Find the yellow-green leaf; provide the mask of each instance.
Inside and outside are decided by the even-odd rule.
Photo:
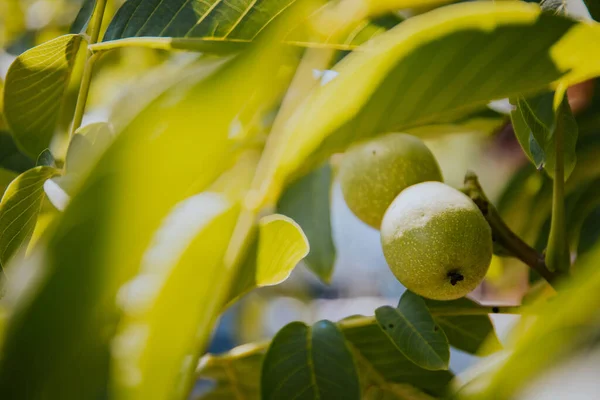
[[[166,218],[154,237],[151,246],[144,255],[141,270],[136,277],[120,290],[120,302],[124,315],[112,349],[114,377],[118,389],[115,394],[116,398],[131,399],[168,398],[172,396],[184,398],[187,387],[186,375],[180,372],[188,367],[186,363],[198,354],[197,329],[209,323],[209,316],[203,309],[217,307],[218,297],[199,294],[213,293],[215,282],[209,277],[215,277],[222,272],[222,262],[240,208],[231,203],[224,195],[206,192],[187,199],[178,204]]]
[[[18,145],[26,153],[35,159],[44,149],[48,148],[55,131],[59,118],[64,93],[68,85],[75,57],[83,36],[77,35],[64,35],[33,48],[19,55],[9,68],[6,79],[4,93],[4,115]]]
[[[43,183],[59,172],[54,168],[41,166],[29,170],[23,173],[10,183],[4,194],[0,203],[0,269],[3,269],[11,258],[22,246],[26,246],[33,232],[44,196]]]
[[[259,221],[258,234],[250,249],[245,263],[241,267],[239,275],[236,279],[229,296],[229,302],[233,301],[250,290],[259,287],[275,285],[286,280],[299,261],[307,255],[309,250],[309,243],[303,231],[295,221],[285,216],[276,214],[264,217]]]
[[[518,2],[469,2],[440,8],[410,19],[369,42],[369,46],[348,56],[337,65],[338,76],[312,93],[284,127],[282,147],[272,162],[270,179],[265,180],[262,195],[267,196],[270,190],[279,191],[287,177],[302,166],[316,165],[333,153],[344,150],[349,144],[381,133],[449,122],[482,108],[491,100],[541,90],[560,82],[574,83],[600,74],[600,55],[593,50],[600,39],[600,25],[574,21],[558,16],[542,13],[537,5]],[[532,38],[520,46],[513,45],[523,37]]]
[[[45,272],[40,278],[26,285],[26,295],[18,296],[15,311],[8,320],[3,356],[0,360],[0,398],[21,398],[25,396],[74,400],[102,397],[113,393],[126,393],[128,398],[147,398],[145,388],[135,385],[139,371],[135,370],[127,381],[113,380],[110,374],[110,351],[118,349],[112,340],[122,311],[117,306],[117,295],[124,283],[134,279],[156,232],[177,203],[207,189],[221,173],[232,165],[241,149],[239,139],[230,135],[232,124],[241,111],[248,112],[263,105],[265,92],[275,91],[273,77],[296,67],[297,55],[266,39],[235,57],[208,65],[205,72],[189,78],[157,97],[122,129],[94,166],[88,177],[77,187],[66,210],[28,259],[27,267],[37,267]],[[172,372],[180,375],[156,382],[156,392],[149,396],[157,400],[171,399],[175,392],[188,388],[200,351],[210,336],[210,332],[226,298],[233,269],[222,267],[217,275],[211,267],[203,270],[202,259],[197,259],[201,282],[193,294],[197,308],[194,348],[187,351],[184,364]],[[56,324],[47,324],[48,315],[69,319]],[[220,243],[222,239],[212,235],[211,240]],[[87,379],[72,379],[83,375]]]

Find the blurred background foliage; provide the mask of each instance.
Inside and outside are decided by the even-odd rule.
[[[335,181],[336,159],[334,155],[330,173],[334,182],[330,193],[331,207],[332,250],[322,260],[304,260],[310,268],[296,268],[284,284],[255,290],[229,308],[222,318],[209,347],[211,353],[220,353],[246,342],[259,342],[272,337],[280,328],[292,321],[314,322],[323,319],[336,321],[354,314],[371,314],[375,308],[385,304],[395,304],[404,289],[391,274],[381,253],[379,234],[355,218],[345,205],[338,185]],[[552,189],[551,180],[529,163],[517,141],[508,114],[510,107],[507,101],[493,102],[479,123],[471,121],[450,135],[443,134],[443,127],[422,132],[441,166],[446,183],[460,188],[466,170],[476,171],[487,194],[512,229],[540,251],[545,248],[550,216]],[[199,54],[143,48],[122,48],[105,54],[95,65],[84,125],[110,120],[115,127],[124,126],[157,95],[187,74],[192,75],[198,65]],[[570,245],[574,259],[591,252],[600,236],[600,168],[597,159],[600,149],[600,82],[597,78],[569,88],[569,99],[579,126],[577,153],[578,162],[567,184],[568,230],[573,233]],[[83,3],[73,0],[0,0],[0,78],[4,78],[11,62],[23,51],[59,36],[82,28],[81,19],[72,25]],[[518,260],[494,256],[487,278],[474,294],[475,299],[498,304],[517,304],[535,286],[539,278]],[[0,193],[20,173],[34,166],[36,161],[18,152],[0,120]],[[75,104],[82,63],[73,72],[66,97],[61,126],[66,132]],[[268,116],[258,121],[251,115],[244,123],[251,126],[253,140],[261,145],[274,121]],[[334,62],[347,55],[343,50],[336,50],[325,57],[330,59],[322,69],[313,71],[312,84],[316,85],[327,77]],[[474,362],[473,356],[453,349],[452,370],[461,372]],[[57,211],[46,199],[35,231],[42,231]],[[510,316],[493,316],[501,339],[516,319]],[[419,14],[427,9],[411,9],[381,22],[381,26],[390,27],[406,16]],[[582,1],[568,2],[573,16],[590,18]],[[112,15],[123,3],[118,0],[108,0],[106,15]],[[327,275],[331,283],[327,286],[309,269]],[[58,140],[53,146],[65,153],[67,144]],[[105,18],[103,31],[111,19]]]

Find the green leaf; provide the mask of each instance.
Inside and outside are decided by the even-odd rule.
[[[330,215],[332,174],[331,165],[327,164],[321,168],[300,179],[288,186],[280,198],[277,206],[278,212],[288,216],[298,223],[306,235],[310,244],[310,251],[305,261],[308,267],[321,279],[325,282],[329,282],[333,271],[335,261],[336,251],[332,236]]]
[[[72,137],[68,148],[65,162],[66,168],[68,172],[83,173],[91,167],[108,147],[114,138],[114,134],[109,124],[104,122],[98,122],[79,128]]]
[[[350,143],[389,131],[397,131],[455,120],[484,107],[490,100],[543,90],[560,79],[572,83],[600,73],[600,60],[589,60],[593,45],[600,37],[600,27],[596,24],[581,23],[541,12],[537,5],[515,2],[469,2],[440,8],[410,19],[370,41],[368,51],[351,53],[335,68],[340,74],[329,83],[316,89],[296,111],[282,133],[286,138],[270,170],[273,185],[263,189],[279,191],[289,175],[308,164],[314,167],[335,152],[343,151]],[[531,38],[525,48],[513,44],[524,37]]]
[[[260,400],[260,394],[261,366],[263,361],[265,350],[265,346],[261,345],[247,344],[231,350],[231,352],[220,355],[207,354],[199,361],[198,373],[201,382],[206,384],[211,383],[215,385],[207,392],[193,399],[195,400],[204,400],[235,399],[256,400]]]
[[[83,0],[83,3],[78,13],[69,30],[69,33],[74,34],[82,34],[86,32],[87,28],[95,7],[96,0]]]
[[[4,194],[0,203],[0,268],[4,268],[8,262],[22,246],[26,246],[33,232],[44,196],[43,183],[59,172],[55,168],[40,166],[29,170],[23,173],[10,183]]]
[[[554,92],[539,95],[528,99],[521,97],[515,100],[516,107],[511,113],[511,117],[516,136],[526,154],[538,169],[545,169],[549,176],[553,178],[556,156],[556,146],[554,132],[556,125],[555,121],[559,116],[555,115],[553,108]],[[569,177],[575,167],[576,159],[576,145],[578,133],[577,124],[568,104],[566,96],[560,108],[560,118],[564,118],[564,141],[563,145],[564,155],[565,180]]]
[[[341,398],[350,400],[355,399],[360,399],[360,390],[358,378],[352,355],[345,343],[344,337],[333,322],[322,320],[310,327],[300,322],[294,322],[282,328],[274,338],[265,357],[262,369],[261,382],[261,388],[262,398],[266,400],[283,399],[289,399],[291,393],[304,399],[326,399]]]
[[[16,142],[25,153],[34,158],[49,146],[57,126],[64,93],[68,85],[76,54],[82,39],[81,35],[64,35],[33,48],[19,55],[9,68],[6,78],[4,93],[4,115]]]
[[[0,199],[11,182],[17,177],[17,173],[14,172],[3,168],[0,168]]]
[[[389,384],[383,387],[375,386],[369,387],[363,397],[366,400],[434,400],[434,398],[414,387],[410,385],[402,384]]]
[[[489,109],[482,109],[468,115],[468,116],[444,123],[428,125],[407,129],[405,133],[424,138],[435,138],[443,135],[472,133],[473,134],[490,135],[504,122],[505,118],[503,115]]]
[[[407,290],[401,298],[397,308],[386,306],[378,308],[375,312],[376,319],[380,327],[390,338],[399,350],[409,359],[423,368],[430,370],[447,370],[450,356],[448,341],[443,330],[436,325],[423,299]]]
[[[599,327],[597,317],[600,306],[600,271],[597,267],[600,256],[600,246],[596,245],[593,250],[577,260],[573,270],[578,272],[567,281],[563,281],[552,301],[545,301],[531,306],[510,333],[510,346],[485,370],[484,365],[476,364],[473,368],[473,374],[466,373],[459,389],[461,399],[512,399],[523,393],[525,388],[547,372],[558,366],[570,356],[582,352],[589,355],[590,349],[597,345],[598,331]],[[480,376],[477,371],[485,371]]]
[[[185,398],[187,387],[181,380],[180,374],[191,354],[198,354],[197,332],[199,327],[207,323],[207,315],[202,312],[208,299],[195,294],[207,292],[213,281],[205,278],[218,275],[222,267],[222,261],[237,219],[239,208],[227,200],[224,195],[206,192],[187,199],[178,204],[166,218],[154,237],[151,246],[146,252],[138,275],[121,289],[120,303],[124,313],[118,332],[114,339],[113,356],[114,379],[117,384],[116,396],[124,398]],[[130,371],[137,371],[133,377]]]
[[[597,21],[600,21],[600,3],[596,0],[584,0],[584,2],[593,19]]]
[[[159,2],[151,0],[128,0],[121,7],[111,22],[101,43],[90,47],[95,50],[106,49],[123,45],[144,46],[168,49],[182,49],[219,52],[235,50],[253,41],[285,11],[300,3],[295,0],[264,0],[248,2],[232,5],[220,0],[197,1],[183,0],[164,0]],[[390,14],[369,21],[362,20],[351,23],[339,31],[325,37],[307,37],[306,31],[307,21],[289,27],[284,35],[283,41],[290,44],[310,47],[315,46],[349,50],[354,48],[402,21],[400,17]],[[313,20],[318,17],[312,15]]]
[[[56,168],[55,158],[49,149],[45,149],[38,157],[36,162],[36,166],[46,166]]]
[[[434,315],[434,319],[438,326],[443,329],[451,346],[471,354],[480,355],[488,355],[501,349],[502,347],[496,335],[493,325],[488,315],[468,315],[468,310],[475,310],[481,308],[479,304],[467,298],[460,298],[460,299],[449,301],[440,301],[424,299],[427,306]],[[444,309],[459,309],[467,311],[466,315],[443,315]]]
[[[245,262],[241,267],[239,275],[236,279],[231,290],[228,303],[230,303],[254,288],[275,285],[285,281],[295,267],[307,254],[309,250],[309,243],[304,233],[299,225],[291,219],[285,216],[276,214],[261,218],[259,222],[258,236],[251,246]]]
[[[35,166],[35,163],[28,157],[19,151],[10,133],[6,132],[0,131],[0,167],[19,173],[23,172]]]
[[[407,358],[381,329],[373,319],[369,319],[364,323],[364,317],[341,321],[339,324],[357,360],[362,381],[382,387],[396,383],[412,385],[432,395],[441,396],[446,392],[447,385],[453,377],[452,372],[445,370],[431,371],[422,368]]]
[[[242,150],[238,139],[229,137],[231,125],[239,113],[263,105],[265,92],[274,90],[273,78],[283,70],[294,70],[297,61],[296,54],[285,50],[264,38],[263,42],[234,57],[214,63],[202,73],[178,84],[157,97],[122,129],[72,196],[68,207],[28,257],[27,267],[45,272],[24,285],[26,295],[16,296],[16,304],[7,324],[3,355],[0,359],[0,398],[58,398],[72,400],[101,398],[111,391],[130,394],[129,399],[147,399],[147,387],[139,384],[137,370],[128,370],[128,375],[112,376],[113,366],[127,356],[117,351],[124,348],[113,341],[122,312],[118,300],[128,294],[120,290],[123,284],[134,279],[156,232],[176,204],[193,195],[205,191],[221,173],[231,167]],[[175,393],[189,389],[194,369],[227,296],[234,268],[223,266],[216,271],[209,265],[205,271],[202,259],[212,260],[212,253],[195,259],[199,276],[188,284],[195,285],[194,304],[198,304],[196,333],[193,348],[188,348],[183,363],[150,386],[157,389],[150,397],[154,400],[172,399]],[[220,244],[223,238],[214,236],[210,240]],[[130,363],[134,366],[136,354],[132,352]],[[143,375],[144,383],[154,375]],[[87,379],[72,379],[83,375]],[[48,324],[49,318],[57,323]]]
[[[403,400],[402,393],[421,391],[427,395],[442,396],[454,374],[448,371],[429,371],[421,368],[406,358],[396,347],[379,327],[373,317],[355,316],[336,323],[346,339],[346,345],[350,348],[357,366],[363,394],[373,387],[377,387],[387,392],[391,392]],[[225,354],[204,356],[200,363],[198,374],[201,381],[208,380],[216,381],[216,385],[199,398],[203,399],[238,398],[259,399],[258,373],[267,344],[261,343],[240,346]]]

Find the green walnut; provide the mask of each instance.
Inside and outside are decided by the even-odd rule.
[[[417,183],[428,181],[442,181],[442,175],[438,164],[432,153],[421,140],[411,135],[399,133],[390,133],[377,138],[371,141],[353,146],[345,154],[342,160],[339,173],[341,186],[344,198],[351,211],[361,220],[374,228],[379,229],[385,211],[397,195],[406,188]]]
[[[396,277],[406,288],[419,295],[436,300],[450,300],[462,297],[472,291],[483,279],[491,262],[492,252],[492,239],[491,228],[473,201],[460,191],[439,182],[425,182],[410,187],[401,192],[392,203],[384,215],[381,227],[381,239],[384,254],[390,268]]]

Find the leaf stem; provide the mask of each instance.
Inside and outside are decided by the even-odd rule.
[[[555,139],[555,158],[552,205],[551,224],[546,254],[546,261],[548,268],[552,271],[566,271],[569,267],[570,263],[568,245],[566,237],[565,207],[564,198],[564,151],[563,147],[564,141],[564,108],[567,101],[566,94],[564,91],[557,90],[555,97],[555,111],[556,119],[554,135]]]
[[[93,54],[86,59],[86,63],[84,69],[77,100],[76,106],[69,136],[69,141],[77,129],[81,126],[89,92],[91,81],[91,77],[94,63],[98,56],[97,54]]]
[[[432,316],[471,316],[495,314],[521,314],[521,307],[517,306],[480,306],[482,307],[473,308],[431,307],[429,310]],[[357,328],[373,324],[377,324],[375,316],[363,316],[339,321],[337,324],[341,329]]]
[[[553,286],[558,275],[548,269],[545,263],[544,257],[526,243],[507,226],[493,205],[488,200],[481,186],[475,173],[468,171],[465,178],[463,191],[474,201],[491,227],[494,241],[505,249],[512,255],[519,259],[535,271]]]
[[[106,0],[96,0],[95,6],[90,23],[90,34],[88,42],[88,46],[85,64],[80,86],[75,110],[71,127],[69,134],[69,140],[81,125],[90,88],[93,66],[98,57],[98,54],[92,54],[89,47],[97,42],[99,37],[106,5]]]

